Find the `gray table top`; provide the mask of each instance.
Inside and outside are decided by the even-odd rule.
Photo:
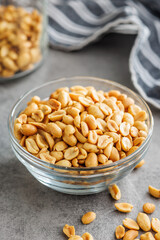
[[[153,202],[156,206],[156,211],[152,214],[155,218],[160,216],[160,200],[153,199],[148,193],[148,185],[150,184],[160,189],[160,149],[159,145],[160,141],[160,127],[159,123],[160,117],[160,111],[151,107],[155,122],[155,124],[152,141],[148,152],[145,158],[146,163],[141,169],[135,170],[128,176],[119,183],[122,194],[122,201],[132,203],[134,207],[133,211],[127,215],[115,211],[114,206],[114,202],[107,192],[86,196],[75,196],[59,193],[42,185],[35,179],[30,174],[24,166],[17,160],[12,151],[10,145],[7,127],[7,120],[9,112],[14,102],[25,92],[45,82],[66,76],[68,77],[77,75],[92,76],[111,79],[125,85],[134,90],[135,90],[131,82],[128,67],[128,59],[130,51],[134,41],[134,36],[114,35],[109,35],[105,39],[78,52],[68,53],[57,51],[50,49],[48,56],[43,66],[35,72],[21,80],[17,80],[6,84],[0,84],[0,127],[1,131],[0,144],[0,240],[62,240],[67,238],[62,234],[62,229],[65,224],[75,225],[76,233],[80,235],[87,231],[93,235],[95,240],[109,240],[114,239],[114,231],[117,225],[122,224],[122,220],[126,217],[136,218],[138,212],[142,211],[142,207],[145,202]],[[80,219],[83,214],[88,211],[95,211],[97,215],[96,221],[89,225],[82,225]]]

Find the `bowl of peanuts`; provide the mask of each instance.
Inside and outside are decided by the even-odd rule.
[[[91,194],[103,191],[111,184],[115,183],[130,173],[143,158],[148,149],[152,134],[153,128],[153,119],[152,114],[148,106],[141,97],[126,87],[112,81],[91,77],[73,77],[71,78],[65,78],[48,82],[28,92],[18,100],[12,109],[8,121],[11,144],[13,150],[16,156],[36,179],[43,184],[55,190],[66,193],[73,194]]]
[[[42,63],[47,51],[47,36],[46,27],[47,21],[45,7],[45,0],[37,0],[33,2],[32,0],[22,0],[24,1],[13,0],[5,1],[7,0],[2,0],[0,7],[0,80],[1,82],[18,78],[22,77],[30,73],[38,68]]]

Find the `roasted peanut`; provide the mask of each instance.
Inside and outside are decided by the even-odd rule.
[[[160,189],[158,189],[154,187],[153,188],[150,184],[149,186],[149,192],[152,196],[156,198],[160,198]]]
[[[128,230],[125,234],[123,238],[123,240],[134,240],[138,235],[138,231],[134,230]]]
[[[152,230],[158,233],[159,231],[160,233],[160,220],[157,218],[152,218],[151,223]]]
[[[133,205],[132,205],[128,203],[115,203],[115,206],[118,211],[123,212],[131,212],[133,208]]]
[[[149,217],[144,213],[140,213],[142,212],[138,213],[137,220],[137,222],[140,228],[144,231],[149,231],[151,228],[151,223]]]
[[[93,212],[88,212],[83,215],[81,220],[83,224],[89,224],[95,220],[96,218],[96,214]]]
[[[138,226],[137,222],[130,218],[125,218],[123,221],[123,225],[127,228],[131,230],[139,230],[139,226]]]
[[[122,239],[124,237],[125,233],[125,228],[121,225],[120,225],[116,227],[115,233],[116,239]]]
[[[94,240],[91,234],[87,232],[83,234],[82,237],[83,240]]]
[[[85,161],[85,166],[88,167],[94,167],[98,166],[98,162],[97,155],[95,153],[91,152],[92,153],[89,153],[86,160]]]
[[[22,125],[20,130],[23,135],[28,136],[29,136],[33,135],[37,133],[37,128],[34,126],[30,124],[24,124]]]
[[[151,203],[145,203],[143,206],[143,211],[148,214],[150,214],[154,212],[155,210],[155,205]]]
[[[114,185],[109,186],[109,191],[113,199],[118,200],[121,198],[121,192],[119,188],[116,184],[112,184]]]
[[[75,234],[75,230],[74,226],[69,226],[67,223],[63,228],[63,230],[64,234],[68,237],[74,236]]]
[[[151,232],[147,232],[147,233],[141,235],[140,239],[143,240],[154,240],[155,238],[153,236]]]

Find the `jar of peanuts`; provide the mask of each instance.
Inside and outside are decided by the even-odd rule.
[[[47,36],[47,28],[46,5],[46,0],[2,0],[0,4],[0,80],[3,81],[16,78],[21,77],[31,72],[37,68],[41,64],[44,57],[46,53],[48,41]]]

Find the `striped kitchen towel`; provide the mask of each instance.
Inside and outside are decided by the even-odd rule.
[[[48,29],[50,44],[54,47],[69,51],[78,50],[92,42],[99,39],[101,35],[103,35],[108,32],[129,33],[136,33],[137,37],[131,52],[129,62],[132,82],[144,99],[156,107],[160,109],[160,22],[157,16],[151,13],[144,5],[137,1],[131,0],[49,0],[48,7],[49,24]],[[154,0],[155,2],[160,0]]]

